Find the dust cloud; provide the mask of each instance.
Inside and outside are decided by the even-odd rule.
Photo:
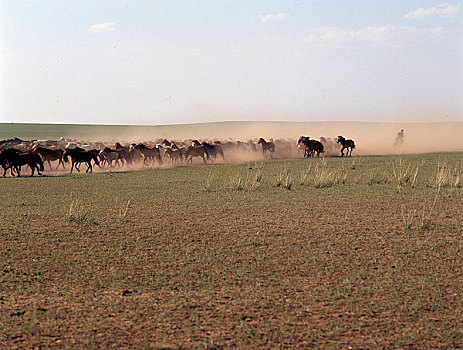
[[[299,136],[308,136],[318,140],[322,137],[329,138],[336,140],[338,135],[355,140],[356,146],[353,155],[380,155],[402,153],[456,152],[463,151],[463,122],[435,123],[385,123],[363,122],[219,122],[215,123],[167,125],[159,126],[72,126],[66,136],[84,140],[100,141],[110,145],[117,141],[126,143],[155,141],[165,138],[169,140],[181,141],[195,139],[210,141],[216,140],[225,141],[257,141],[259,137],[276,140],[283,140],[295,144]],[[405,141],[401,148],[393,146],[397,133],[404,128]],[[279,152],[277,143],[275,152]]]
[[[256,143],[260,137],[275,143],[275,152],[272,158],[303,158],[303,150],[296,146],[297,139],[301,136],[307,136],[318,141],[323,136],[333,148],[326,147],[323,156],[339,156],[340,145],[335,143],[338,135],[354,140],[356,145],[352,156],[371,155],[404,154],[463,151],[463,122],[433,123],[388,123],[366,122],[217,122],[213,123],[149,126],[62,125],[41,125],[37,127],[15,125],[12,132],[8,131],[8,124],[2,124],[2,137],[7,138],[19,137],[38,140],[42,139],[55,140],[62,138],[82,144],[94,145],[98,142],[110,147],[119,142],[124,145],[141,142],[153,146],[165,139],[173,141],[179,146],[188,147],[193,139],[209,142],[220,141],[225,155],[225,161],[218,155],[216,163],[240,163],[267,159],[262,152],[262,147]],[[400,129],[404,129],[405,141],[401,147],[394,147],[394,141]],[[163,153],[163,167],[175,166]],[[144,168],[143,162],[131,165],[130,169]],[[193,164],[203,164],[202,158],[194,158]],[[22,129],[26,134],[20,134]]]

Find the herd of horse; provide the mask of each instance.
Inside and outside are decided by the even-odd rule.
[[[259,147],[263,157],[273,158],[276,150],[281,150],[283,156],[291,153],[295,143],[285,140],[267,141],[263,138],[259,138],[257,142],[252,141],[244,142],[221,141],[217,140],[201,142],[197,140],[177,141],[161,140],[157,143],[133,143],[125,145],[116,142],[112,148],[100,142],[81,142],[74,140],[66,140],[62,138],[58,141],[48,140],[24,141],[17,138],[0,141],[0,164],[3,168],[3,178],[9,169],[12,176],[21,176],[21,167],[29,165],[32,177],[36,171],[39,176],[44,170],[44,163],[48,163],[49,168],[52,169],[51,161],[58,161],[57,170],[61,165],[64,170],[67,163],[71,162],[70,174],[74,169],[80,173],[80,164],[85,163],[87,167],[86,172],[93,172],[94,165],[101,167],[129,166],[135,163],[140,163],[144,166],[162,165],[163,159],[167,159],[173,164],[181,163],[192,164],[195,157],[204,163],[215,162],[218,155],[220,160],[225,161],[224,153],[241,151],[246,152],[259,152]],[[323,153],[334,156],[335,148],[334,140],[321,137],[320,140],[314,140],[307,136],[301,136],[296,143],[297,150],[303,150],[304,158],[319,156]],[[355,142],[338,135],[336,143],[341,145],[340,150],[340,156],[352,156],[352,151],[355,147]]]

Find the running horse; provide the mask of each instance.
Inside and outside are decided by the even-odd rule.
[[[195,157],[200,157],[202,158],[204,163],[208,163],[206,161],[206,157],[209,157],[206,148],[202,145],[198,146],[189,146],[187,150],[186,151],[185,156],[187,164],[190,163],[192,164],[192,159]]]
[[[343,136],[338,136],[337,144],[338,143],[342,144],[341,153],[342,158],[344,155],[344,149],[347,149],[346,156],[349,156],[349,148],[350,150],[350,156],[352,156],[352,151],[355,147],[355,144],[353,140],[349,139],[346,140]]]
[[[139,143],[133,147],[135,148],[133,149],[138,149],[139,150],[144,161],[144,165],[148,165],[147,160],[151,159],[153,164],[154,164],[155,157],[159,164],[162,164],[162,160],[160,150],[161,149],[157,146],[153,147],[149,147],[143,144],[144,143]]]
[[[308,157],[313,156],[316,152],[319,159],[320,153],[324,153],[324,147],[322,143],[320,141],[316,140],[312,140],[308,137],[301,136],[298,141],[298,145],[303,143],[304,147],[304,157]]]
[[[68,157],[72,158],[71,159],[71,167],[70,174],[72,174],[73,168],[80,172],[79,167],[78,169],[77,164],[83,163],[87,163],[87,168],[86,172],[92,172],[92,165],[91,161],[94,160],[95,164],[99,166],[98,153],[100,153],[96,150],[90,150],[86,151],[81,149],[74,149],[66,148],[63,153],[63,159],[65,162],[69,162]]]
[[[42,175],[40,171],[44,171],[44,167],[42,159],[39,154],[37,154],[30,152],[20,152],[13,150],[4,149],[0,151],[0,164],[4,167],[4,172],[3,177],[5,177],[7,169],[10,168],[13,177],[13,167],[16,171],[19,178],[20,176],[21,166],[25,165],[29,165],[32,171],[31,176],[33,176],[36,168],[38,175]]]
[[[56,168],[57,170],[61,164],[64,170],[66,168],[62,159],[63,154],[63,150],[59,149],[51,149],[38,146],[35,146],[32,150],[33,153],[39,154],[42,158],[43,162],[48,162],[50,169],[52,169],[51,165],[51,161],[53,161],[58,160],[59,162]]]
[[[177,160],[182,160],[183,155],[182,154],[180,149],[176,147],[165,147],[164,151],[164,155],[165,153],[171,161],[173,163],[179,161]]]
[[[258,144],[262,144],[262,151],[264,156],[266,155],[267,151],[270,152],[270,157],[272,157],[272,155],[275,151],[275,146],[273,142],[268,142],[264,140],[266,139],[260,138],[259,137]]]
[[[222,158],[225,162],[223,150],[220,144],[217,143],[213,145],[206,142],[203,142],[202,145],[205,148],[208,161],[210,158],[210,156],[213,156],[215,161],[218,153]]]

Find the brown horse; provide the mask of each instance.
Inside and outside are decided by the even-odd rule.
[[[51,161],[53,161],[58,160],[59,162],[56,168],[57,170],[60,165],[60,163],[63,167],[64,170],[66,168],[62,159],[63,154],[63,150],[59,149],[51,149],[38,146],[35,146],[32,150],[33,153],[40,154],[41,157],[44,162],[48,162],[50,169],[52,169],[51,165]]]
[[[200,157],[202,158],[204,163],[207,163],[206,160],[207,153],[205,147],[201,145],[199,146],[189,146],[186,152],[186,153],[185,157],[188,165],[189,161],[192,165],[192,161],[193,157]]]
[[[272,155],[275,151],[275,146],[273,142],[268,142],[264,140],[266,139],[260,138],[259,137],[258,144],[262,144],[262,149],[264,157],[266,155],[267,151],[270,152],[270,157],[272,157]]]
[[[21,167],[28,164],[31,169],[31,176],[33,176],[36,168],[38,175],[42,175],[40,171],[44,171],[44,167],[42,159],[39,154],[37,154],[30,152],[19,152],[15,150],[9,150],[5,149],[0,151],[0,164],[2,164],[4,171],[3,177],[5,177],[7,168],[10,168],[12,176],[14,176],[12,169],[14,168],[17,173],[18,177],[20,177]]]
[[[206,153],[208,161],[212,155],[213,156],[215,161],[218,154],[222,157],[223,161],[225,161],[224,156],[223,150],[221,145],[219,144],[221,143],[217,143],[214,145],[212,145],[206,142],[204,142],[203,141],[202,146],[204,146]]]
[[[349,148],[350,150],[350,156],[352,156],[352,151],[355,147],[355,144],[353,140],[349,139],[346,140],[343,136],[338,136],[338,138],[337,143],[341,143],[342,146],[341,151],[341,155],[343,158],[344,154],[343,152],[345,148],[346,150],[347,148],[346,156],[349,156]]]
[[[126,147],[122,146],[119,142],[116,142],[115,145],[115,151],[117,151],[119,153],[121,162],[125,161],[127,165],[131,165],[133,161],[134,156],[133,152],[130,151],[130,147]]]
[[[166,154],[171,161],[172,163],[181,160],[183,156],[180,149],[179,148],[167,147],[164,150],[164,154]]]
[[[323,144],[319,141],[315,140],[312,140],[308,137],[301,136],[298,141],[298,145],[302,143],[304,146],[305,154],[304,152],[304,157],[307,157],[314,156],[315,153],[317,153],[317,158],[321,155],[319,154],[324,152],[324,148]]]
[[[143,143],[139,143],[133,147],[135,148],[133,149],[138,149],[139,150],[144,161],[144,165],[148,165],[147,160],[152,160],[153,165],[156,158],[159,164],[162,164],[162,160],[160,151],[159,147],[149,147],[143,144]]]
[[[72,149],[66,148],[63,153],[63,160],[68,163],[68,157],[72,158],[71,159],[71,167],[70,174],[72,174],[73,168],[80,172],[79,167],[78,169],[77,164],[83,163],[87,163],[87,168],[86,172],[92,172],[92,165],[91,161],[94,160],[95,164],[99,166],[98,154],[98,150],[88,150],[88,151],[77,149]]]

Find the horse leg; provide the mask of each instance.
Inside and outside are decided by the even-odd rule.
[[[47,159],[50,169],[51,171],[52,169],[50,159]]]
[[[344,155],[343,150],[345,149],[344,145],[341,149],[341,157],[345,156]]]

